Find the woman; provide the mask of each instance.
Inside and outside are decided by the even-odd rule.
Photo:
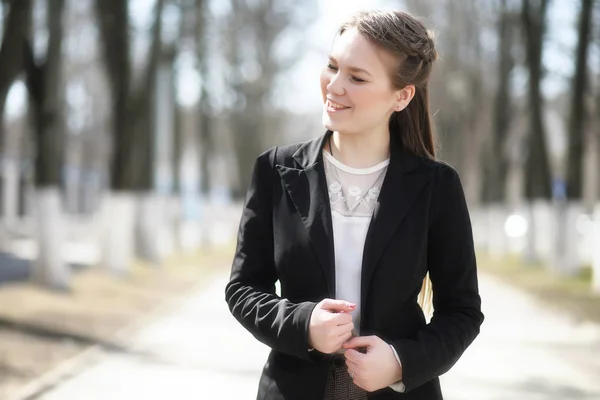
[[[438,376],[448,371],[478,334],[482,320],[471,225],[461,184],[455,169],[435,160],[429,109],[427,83],[436,55],[433,40],[424,26],[406,12],[361,12],[340,27],[321,81],[325,135],[309,142],[270,149],[257,158],[240,225],[237,248],[225,296],[233,316],[258,339],[272,348],[259,383],[258,399],[404,399],[433,400],[442,399]],[[428,324],[424,315],[432,288],[434,313]],[[275,281],[281,281],[281,297],[275,294]]]

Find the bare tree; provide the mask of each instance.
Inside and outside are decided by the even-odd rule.
[[[273,91],[278,74],[298,58],[293,58],[284,60],[278,59],[275,48],[277,41],[287,29],[297,29],[301,26],[297,18],[301,10],[310,9],[311,2],[271,0],[248,1],[244,0],[231,0],[232,7],[226,35],[228,47],[227,57],[230,69],[229,83],[235,93],[235,109],[231,110],[229,119],[233,133],[233,142],[237,165],[238,183],[234,191],[234,196],[242,197],[249,183],[251,169],[255,158],[266,145],[266,132],[274,130],[274,120],[268,117],[269,98]],[[249,65],[254,71],[249,77],[243,73],[248,70]],[[296,57],[302,52],[296,51]],[[301,41],[296,46],[301,47]]]
[[[484,129],[486,119],[490,118],[491,98],[487,82],[484,78],[484,70],[488,69],[488,65],[484,61],[484,51],[481,40],[484,20],[483,16],[484,8],[475,0],[460,2],[461,6],[458,10],[463,13],[465,17],[464,31],[465,35],[461,45],[461,50],[463,67],[466,72],[466,84],[468,88],[467,105],[465,111],[466,128],[464,134],[464,148],[462,152],[464,161],[463,171],[465,178],[465,189],[468,200],[473,204],[479,202],[481,193],[480,189],[482,180],[481,157],[484,139],[489,136],[489,132]]]
[[[197,60],[199,67],[202,82],[198,116],[200,121],[199,132],[199,154],[200,162],[201,192],[205,197],[209,194],[211,187],[211,175],[209,169],[211,158],[215,149],[213,135],[213,113],[211,103],[210,92],[208,86],[209,78],[209,55],[208,50],[209,44],[208,29],[209,17],[208,2],[205,0],[196,0],[196,18],[195,31]]]
[[[487,150],[487,155],[484,167],[487,171],[487,175],[484,181],[484,198],[486,202],[501,203],[506,201],[508,162],[506,151],[506,142],[511,120],[511,109],[510,76],[515,64],[512,53],[513,39],[512,30],[514,17],[507,5],[507,0],[500,0],[500,8],[498,14],[498,38],[499,42],[498,67],[498,79],[495,103],[495,109],[492,132]]]
[[[37,282],[50,287],[62,289],[68,288],[70,272],[62,256],[63,234],[64,224],[61,220],[62,210],[60,191],[60,168],[62,161],[61,145],[63,141],[64,121],[63,82],[61,74],[63,27],[64,0],[55,0],[48,3],[47,16],[48,38],[44,61],[37,61],[34,55],[31,41],[27,41],[25,66],[27,87],[29,92],[30,115],[32,131],[35,137],[36,149],[35,162],[36,210],[38,245],[38,257],[35,264],[33,277]]]
[[[546,143],[546,137],[543,119],[543,98],[541,92],[541,83],[543,76],[542,56],[544,33],[545,35],[547,9],[549,0],[523,0],[521,16],[525,35],[526,63],[529,74],[528,88],[529,120],[530,127],[528,137],[525,184],[525,195],[528,200],[541,199],[549,199],[551,195],[551,176]]]
[[[596,121],[595,137],[597,148],[600,147],[600,85],[598,85],[596,89],[597,93],[596,94],[595,109]],[[600,24],[600,1],[595,2],[595,20],[594,27],[596,27],[596,42],[600,46],[600,29],[597,28]],[[593,197],[595,201],[600,201],[600,173],[597,173],[596,178],[596,189]],[[596,172],[600,171],[600,156],[597,155],[596,160]],[[600,56],[596,61],[597,65],[597,70],[600,71]],[[600,82],[600,72],[597,75],[597,81]]]
[[[156,0],[154,21],[151,31],[151,42],[145,67],[140,74],[133,74],[130,50],[130,24],[128,12],[128,2],[120,0],[95,0],[104,50],[104,54],[112,96],[112,138],[112,153],[110,186],[113,192],[107,206],[116,217],[109,225],[103,254],[106,267],[118,273],[124,273],[130,265],[134,247],[134,218],[136,206],[136,193],[148,191],[153,181],[153,135],[154,131],[152,111],[157,70],[161,49],[161,22],[164,0]],[[153,233],[146,230],[138,230],[138,232]],[[137,249],[149,249],[143,245]],[[140,254],[144,258],[148,254]],[[155,261],[151,255],[151,261]]]
[[[148,186],[150,179],[148,175],[150,168],[146,168],[150,162],[147,146],[144,146],[144,137],[138,136],[148,134],[151,121],[150,108],[157,66],[160,55],[160,41],[161,17],[164,0],[158,0],[156,5],[154,25],[152,29],[151,49],[144,70],[138,76],[142,78],[134,81],[132,64],[130,60],[130,23],[128,13],[128,2],[119,0],[96,0],[96,7],[99,19],[106,63],[113,96],[113,160],[111,164],[111,188],[116,191],[137,189]]]
[[[3,3],[8,6],[3,27],[2,43],[0,47],[0,75],[0,121],[2,121],[5,105],[7,95],[14,81],[23,68],[25,42],[30,29],[32,5],[32,0],[14,0]],[[0,130],[0,135],[4,133]]]
[[[411,1],[404,1],[409,6],[409,10],[422,19],[425,25],[439,32],[436,44],[440,57],[433,72],[430,83],[433,115],[440,144],[438,156],[456,167],[464,178],[466,195],[469,203],[476,203],[481,199],[482,172],[481,166],[486,160],[481,157],[484,146],[491,133],[490,126],[487,122],[491,116],[493,92],[493,79],[489,79],[485,72],[492,68],[488,51],[482,42],[483,34],[491,20],[494,10],[489,6],[471,0],[461,1],[447,1],[436,3],[429,1]]]
[[[521,11],[522,25],[525,37],[526,66],[529,74],[528,87],[529,125],[527,137],[525,169],[525,196],[529,203],[529,228],[527,232],[527,246],[523,256],[527,263],[534,263],[539,261],[539,257],[537,245],[537,236],[538,230],[534,210],[534,200],[546,200],[551,198],[551,175],[546,142],[546,135],[543,120],[544,103],[541,88],[543,73],[542,57],[547,15],[548,0],[523,0]]]
[[[582,185],[584,154],[585,130],[587,119],[586,105],[585,100],[588,87],[588,57],[591,34],[592,8],[593,0],[581,0],[581,8],[579,13],[578,34],[578,38],[576,54],[576,62],[573,76],[571,110],[569,121],[569,136],[567,182],[567,194],[570,199],[581,199],[582,195]]]
[[[32,9],[32,0],[15,0],[11,1],[4,1],[4,13],[2,42],[0,46],[0,98],[0,151],[4,157],[8,154],[7,141],[4,122],[5,103],[10,89],[18,75],[22,72],[24,56],[25,42],[30,30]],[[16,217],[17,212],[15,199],[18,195],[18,172],[12,163],[4,162],[1,167],[2,171],[2,217],[6,219]]]

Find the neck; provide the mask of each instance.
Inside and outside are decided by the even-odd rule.
[[[334,131],[330,141],[332,154],[337,160],[350,167],[357,168],[368,168],[384,161],[390,157],[390,143],[389,132],[387,131],[376,134],[344,134],[337,131]],[[325,149],[330,150],[328,146]]]

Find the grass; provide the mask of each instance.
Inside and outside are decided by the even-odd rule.
[[[579,320],[600,323],[600,294],[591,292],[591,285],[592,271],[591,266],[584,266],[577,275],[571,276],[558,275],[552,272],[543,264],[527,264],[515,255],[506,256],[496,260],[483,253],[478,253],[478,265],[481,271],[489,273],[507,282],[528,292],[545,302],[548,306],[570,314]]]
[[[230,246],[209,251],[179,254],[168,259],[161,268],[151,267],[139,261],[135,262],[128,276],[120,278],[112,276],[98,267],[91,267],[73,275],[71,292],[60,292],[43,289],[29,282],[22,282],[0,288],[0,398],[8,398],[23,385],[46,372],[54,366],[94,345],[113,351],[122,351],[125,345],[117,340],[116,333],[170,300],[179,298],[210,279],[213,273],[230,267],[232,251]]]

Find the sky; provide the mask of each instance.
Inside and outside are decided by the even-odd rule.
[[[309,49],[284,77],[275,92],[279,105],[297,113],[311,112],[321,110],[319,82],[319,74],[326,61],[326,57],[339,24],[351,14],[361,9],[391,9],[390,4],[398,4],[400,1],[380,0],[318,0],[318,16],[307,32],[309,43]],[[567,55],[573,49],[576,38],[574,27],[578,0],[554,0],[550,3],[549,16],[550,28],[548,32],[549,46],[545,51],[544,60],[549,74],[542,87],[547,95],[552,95],[563,89],[568,82],[564,79],[569,77],[573,70],[572,58]],[[192,105],[198,100],[200,83],[198,75],[194,67],[193,57],[181,57],[180,62],[181,69],[178,90],[181,102],[186,105]],[[25,87],[19,83],[11,89],[7,102],[7,117],[22,114],[25,102]],[[134,25],[143,26],[152,16],[153,2],[146,0],[132,0],[132,12]],[[226,2],[213,1],[213,12],[218,13],[226,12]],[[517,86],[521,84],[517,79]]]

